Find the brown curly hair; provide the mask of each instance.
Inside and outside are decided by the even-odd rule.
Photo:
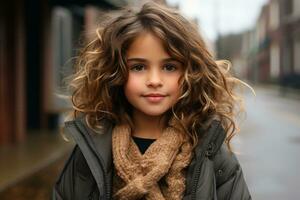
[[[108,15],[110,16],[96,31],[96,37],[84,47],[77,58],[75,65],[75,73],[70,77],[68,86],[72,93],[71,99],[73,105],[72,118],[80,114],[85,114],[87,124],[96,131],[101,128],[101,119],[108,119],[114,124],[125,122],[133,126],[131,115],[131,106],[124,95],[123,87],[128,77],[128,69],[125,58],[126,52],[130,45],[137,36],[145,31],[150,32],[162,40],[165,49],[170,56],[183,63],[184,73],[180,80],[181,96],[176,104],[166,112],[167,122],[173,116],[189,136],[194,147],[203,134],[198,131],[207,128],[213,119],[219,119],[227,134],[225,141],[230,149],[229,142],[238,130],[235,120],[236,115],[243,110],[242,99],[234,93],[235,86],[242,84],[249,86],[245,83],[233,77],[230,73],[230,63],[226,61],[215,61],[208,50],[195,25],[186,19],[176,10],[149,1],[139,8],[133,7],[126,7]]]

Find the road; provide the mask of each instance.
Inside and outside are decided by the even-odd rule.
[[[245,178],[252,196],[256,200],[273,200],[292,199],[290,200],[300,199],[300,108],[300,100],[298,99],[279,96],[278,91],[262,87],[254,88],[256,92],[256,97],[250,93],[245,93],[245,107],[247,112],[247,116],[240,126],[241,130],[233,140],[234,149],[239,159],[243,169]]]

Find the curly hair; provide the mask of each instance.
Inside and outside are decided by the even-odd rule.
[[[205,132],[198,131],[207,128],[213,119],[219,119],[227,135],[225,141],[230,149],[230,140],[238,130],[235,119],[236,115],[243,110],[243,99],[235,94],[234,90],[237,85],[243,84],[251,88],[247,84],[232,76],[230,72],[230,63],[226,61],[215,61],[208,50],[195,25],[186,19],[176,10],[149,1],[139,8],[133,7],[124,7],[116,13],[110,13],[109,16],[96,31],[95,38],[82,49],[75,64],[75,73],[70,77],[69,88],[72,92],[71,100],[73,105],[72,118],[80,114],[85,114],[85,119],[88,125],[96,131],[101,128],[101,119],[107,119],[115,124],[125,122],[133,126],[131,115],[131,107],[124,94],[123,87],[128,77],[128,69],[125,56],[127,50],[136,37],[145,32],[149,32],[160,38],[165,49],[171,57],[183,63],[184,72],[180,80],[181,95],[176,104],[166,112],[167,122],[173,116],[190,138],[194,148]]]

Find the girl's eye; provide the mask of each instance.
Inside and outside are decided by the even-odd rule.
[[[135,65],[131,67],[131,70],[134,71],[140,71],[144,69],[144,66],[142,65]]]
[[[168,64],[164,66],[165,70],[170,71],[175,71],[177,69],[176,65],[170,64]]]

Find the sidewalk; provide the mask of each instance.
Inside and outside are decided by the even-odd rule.
[[[58,132],[39,132],[29,133],[27,139],[23,142],[19,144],[6,146],[0,146],[0,193],[9,187],[14,185],[24,179],[30,176],[53,163],[69,152],[73,146],[73,142],[66,142]]]
[[[288,98],[297,99],[295,100],[300,100],[300,89],[289,88],[280,86],[281,85],[269,84],[259,84],[255,85],[252,85],[256,88],[262,88],[267,89],[275,93],[273,94],[280,97]]]

